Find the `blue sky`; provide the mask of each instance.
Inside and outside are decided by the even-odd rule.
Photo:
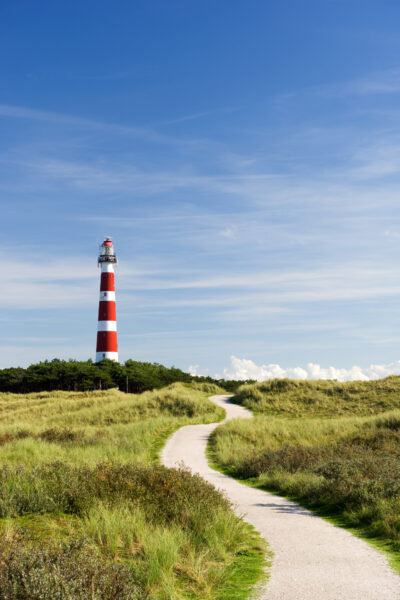
[[[0,191],[2,234],[2,270],[0,366],[21,365],[52,357],[87,359],[94,356],[99,275],[96,265],[98,246],[104,235],[112,235],[120,261],[117,274],[117,302],[120,358],[160,362],[201,373],[260,378],[278,375],[350,378],[375,377],[400,370],[400,7],[397,2],[337,0],[271,2],[226,0],[144,1],[27,2],[5,0],[0,6]]]

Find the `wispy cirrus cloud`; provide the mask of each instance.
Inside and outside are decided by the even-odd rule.
[[[37,310],[49,309],[60,310],[67,307],[79,306],[79,311],[87,306],[92,306],[96,303],[98,288],[99,273],[97,269],[94,257],[73,256],[69,255],[67,260],[61,258],[51,259],[37,252],[31,252],[28,260],[22,257],[18,258],[3,251],[1,255],[2,265],[2,285],[5,292],[0,299],[0,306],[6,308],[14,310],[22,309]],[[121,275],[125,277],[135,277],[139,278],[151,272],[144,269],[134,268],[124,264],[121,268]]]
[[[325,303],[393,297],[400,295],[400,269],[396,265],[383,267],[359,263],[332,266],[328,269],[318,268],[303,270],[287,270],[266,268],[261,271],[227,274],[223,268],[215,267],[212,274],[199,272],[199,277],[193,277],[193,269],[179,269],[167,263],[150,266],[133,267],[126,262],[119,267],[118,284],[121,306],[132,304],[132,293],[135,307],[150,310],[155,307],[172,310],[191,307],[207,307],[223,313],[232,320],[246,318],[250,320],[259,319],[262,315],[284,313],[299,305],[313,303]],[[2,283],[6,292],[0,300],[0,305],[12,308],[58,308],[73,305],[78,297],[80,305],[92,304],[97,295],[98,274],[92,258],[77,256],[75,260],[45,259],[38,254],[35,259],[26,260],[7,256],[3,253]]]
[[[83,192],[98,193],[157,195],[183,191],[211,194],[215,197],[232,197],[246,201],[248,210],[267,206],[272,210],[290,206],[294,211],[303,212],[313,207],[337,213],[339,206],[343,213],[364,212],[370,208],[375,208],[378,196],[382,205],[394,205],[400,189],[400,182],[388,181],[382,191],[382,181],[373,185],[371,179],[400,173],[400,144],[385,147],[377,145],[354,151],[353,159],[346,168],[333,168],[325,171],[323,175],[311,178],[308,174],[296,179],[291,174],[257,173],[229,173],[215,175],[190,171],[183,165],[179,168],[145,170],[139,165],[108,161],[80,162],[42,157],[2,157],[1,162],[25,168],[25,176],[34,177],[37,185],[68,185]]]
[[[360,263],[355,263],[351,265],[337,265],[334,269],[331,264],[329,269],[296,270],[298,271],[265,268],[263,271],[228,275],[219,272],[213,276],[195,279],[188,277],[190,271],[182,271],[179,280],[170,273],[167,280],[153,277],[147,283],[143,283],[141,289],[156,290],[170,289],[174,290],[197,289],[243,289],[274,290],[278,289],[282,292],[286,288],[288,292],[292,291],[296,294],[303,292],[307,289],[330,290],[332,295],[335,296],[335,290],[347,288],[352,289],[357,286],[371,290],[371,282],[376,282],[378,289],[382,289],[382,294],[386,289],[390,290],[398,288],[385,285],[381,288],[381,284],[400,280],[400,267],[383,268],[378,266],[367,266]]]
[[[391,94],[400,92],[400,68],[394,68],[375,72],[353,80],[354,81],[345,82],[341,84],[331,86],[332,91],[336,90],[339,94],[364,95],[387,94]],[[329,86],[327,86],[326,90],[329,90]]]
[[[199,119],[210,116],[215,114],[224,113],[233,113],[239,110],[239,107],[224,107],[220,108],[216,108],[181,116],[165,121],[164,124],[167,125],[175,124]]]
[[[70,126],[80,129],[96,131],[101,131],[108,134],[138,137],[153,143],[163,144],[186,145],[196,142],[194,140],[175,137],[158,132],[150,127],[146,128],[99,121],[83,117],[27,107],[10,105],[0,104],[0,117],[4,117],[50,123],[55,125]]]
[[[343,80],[325,84],[319,84],[295,90],[291,90],[277,95],[274,101],[277,105],[282,104],[290,104],[301,96],[308,97],[313,96],[329,98],[337,98],[353,96],[368,96],[394,94],[400,92],[400,66],[394,68],[378,70],[349,80]]]

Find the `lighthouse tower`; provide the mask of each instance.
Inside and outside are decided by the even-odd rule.
[[[96,355],[96,362],[106,359],[114,360],[118,362],[118,355],[116,317],[115,291],[114,276],[114,266],[117,262],[113,244],[110,238],[106,238],[100,247],[100,253],[98,259],[98,265],[101,265],[100,297],[99,304]]]

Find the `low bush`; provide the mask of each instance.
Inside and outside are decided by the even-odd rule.
[[[111,504],[124,499],[136,506],[143,508],[147,516],[156,522],[178,522],[190,528],[194,520],[199,523],[214,511],[221,508],[228,509],[229,504],[214,488],[200,477],[185,470],[168,469],[162,466],[146,467],[137,465],[104,463],[91,467],[86,466],[78,467],[62,463],[40,465],[35,468],[2,466],[0,470],[0,518],[9,518],[35,513],[62,513],[83,516],[98,499]]]
[[[134,570],[129,565],[110,561],[100,554],[93,551],[84,540],[73,540],[67,543],[47,545],[43,547],[33,545],[23,538],[17,537],[10,540],[0,540],[0,600],[137,600],[145,598],[144,591],[138,585]]]

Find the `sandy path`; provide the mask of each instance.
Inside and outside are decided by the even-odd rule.
[[[162,463],[169,467],[173,467],[182,462],[194,472],[198,473],[217,488],[223,490],[235,506],[237,513],[254,526],[267,541],[274,554],[270,578],[259,599],[265,600],[400,600],[400,578],[390,568],[384,556],[345,530],[334,526],[288,500],[241,484],[231,478],[211,469],[208,465],[205,454],[208,437],[219,424],[184,426],[169,439],[162,453]],[[229,403],[229,396],[214,396],[210,399],[227,410],[227,420],[238,417],[250,418],[252,414],[242,407]]]

